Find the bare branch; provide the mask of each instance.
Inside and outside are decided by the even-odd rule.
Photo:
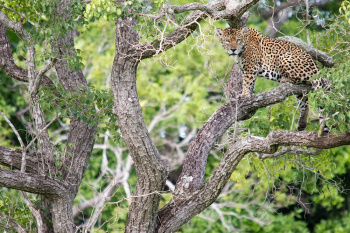
[[[61,116],[57,116],[55,117],[42,129],[41,130],[41,131],[37,133],[35,137],[27,146],[26,148],[25,146],[25,150],[28,150],[29,148],[42,133],[46,131],[49,126],[56,120]]]
[[[34,216],[37,222],[38,232],[38,233],[45,232],[43,228],[45,224],[44,224],[40,211],[37,209],[35,207],[29,198],[24,191],[20,191],[21,194],[24,200],[24,201],[30,210],[31,212]]]
[[[14,61],[14,60],[10,43],[6,34],[7,27],[2,23],[0,21],[0,68],[10,76],[15,79],[21,81],[26,82],[30,81],[28,79],[28,72],[27,70],[17,66]],[[41,82],[41,85],[45,86],[49,86],[53,84],[53,82],[46,76],[44,76]]]
[[[259,155],[259,158],[262,160],[269,158],[281,157],[282,156],[287,154],[300,155],[300,154],[307,155],[317,155],[321,153],[323,151],[320,149],[316,149],[314,150],[301,148],[293,146],[289,146],[291,147],[285,147],[278,151],[272,154],[263,154]]]
[[[230,22],[231,26],[240,21],[240,17],[253,5],[259,1],[257,0],[231,1],[223,1],[215,0],[217,1],[212,1],[205,5],[197,3],[192,3],[181,6],[171,6],[170,9],[174,9],[178,12],[183,12],[189,10],[196,10],[187,15],[181,24],[179,28],[170,33],[166,35],[160,40],[158,39],[152,42],[147,44],[141,45],[136,49],[138,54],[135,56],[141,59],[148,58],[163,52],[172,47],[178,44],[188,37],[198,26],[198,23],[202,20],[210,16],[215,19],[224,19]]]
[[[269,10],[261,12],[261,16],[265,19],[267,19],[271,17],[275,14],[289,7],[293,7],[298,5],[303,1],[301,0],[289,0],[289,1],[281,3],[279,6],[274,7]],[[324,7],[330,1],[328,0],[324,0],[322,1],[315,1],[309,4],[309,6]]]
[[[18,132],[14,126],[11,122],[5,115],[1,110],[0,113],[6,121],[10,126],[15,134],[21,146],[22,150],[21,168],[21,172],[25,172],[26,166],[26,151],[25,146]]]
[[[171,5],[168,10],[168,11],[172,11],[174,13],[181,13],[186,11],[195,10],[200,10],[200,11],[208,13],[212,17],[215,12],[216,14],[220,11],[215,10],[213,7],[209,6],[209,4],[205,4],[205,5],[200,3],[194,2],[195,3],[190,3],[178,6],[176,5]]]
[[[289,0],[289,1],[281,3],[279,6],[274,7],[269,10],[261,12],[261,16],[265,19],[267,19],[271,17],[275,14],[289,7],[298,5],[302,0]]]
[[[1,212],[0,213],[0,228],[3,229],[7,230],[12,229],[16,230],[16,232],[21,233],[26,233],[26,231],[20,224],[10,217],[5,214]]]
[[[45,73],[53,67],[57,60],[55,57],[52,61],[51,61],[46,65],[40,69],[36,77],[31,91],[31,95],[36,95],[37,93],[43,78]]]
[[[262,10],[261,15],[264,19],[268,19],[268,26],[267,26],[265,31],[265,35],[275,38],[281,27],[284,22],[288,20],[288,14],[292,11],[294,7],[299,6],[301,5],[302,1],[303,0],[289,0],[289,1],[281,3],[280,5],[271,7],[269,6],[270,10],[263,11]],[[324,1],[314,1],[310,3],[308,2],[310,1],[305,1],[307,19],[308,17],[308,8],[313,6],[318,7],[323,7],[330,1],[326,0],[322,0]]]
[[[4,170],[0,168],[0,185],[5,187],[24,191],[39,194],[46,196],[59,196],[66,195],[67,191],[65,185],[61,182],[45,176],[41,176],[28,173],[24,173],[16,171],[8,170]]]

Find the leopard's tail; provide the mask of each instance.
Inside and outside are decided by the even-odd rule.
[[[320,78],[316,80],[313,80],[312,83],[312,89],[315,90],[322,88],[326,90],[330,90],[331,86],[329,82],[326,78]]]
[[[329,82],[326,78],[320,78],[316,80],[313,80],[312,83],[312,89],[315,90],[322,88],[326,91],[330,91],[331,87],[330,83]],[[323,106],[319,106],[319,117],[318,119],[321,127],[320,128],[319,134],[321,135],[323,133],[328,133],[330,132],[330,128],[326,125],[324,120],[325,118],[322,113],[323,111]]]

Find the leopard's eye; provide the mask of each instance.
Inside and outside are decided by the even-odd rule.
[[[229,43],[230,41],[229,40],[225,40],[225,42]]]

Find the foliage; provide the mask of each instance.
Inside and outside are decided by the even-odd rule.
[[[347,211],[342,214],[340,219],[338,218],[333,218],[326,220],[322,220],[315,228],[315,232],[334,233],[345,233],[350,231],[350,220],[349,222],[350,217],[350,213]]]
[[[52,39],[60,36],[72,28],[79,34],[72,55],[64,57],[69,63],[71,69],[82,69],[89,82],[91,91],[82,90],[68,93],[58,84],[55,92],[48,88],[41,88],[40,93],[40,103],[48,116],[59,116],[68,125],[72,119],[79,119],[91,125],[97,125],[100,134],[96,139],[96,144],[102,143],[104,133],[110,135],[109,144],[124,147],[112,110],[113,106],[112,94],[107,87],[115,49],[115,40],[113,19],[133,14],[138,17],[140,25],[134,29],[140,32],[141,42],[149,42],[161,37],[161,32],[169,32],[174,26],[166,26],[165,16],[157,21],[136,14],[142,8],[145,14],[156,14],[165,1],[128,1],[124,4],[109,0],[94,0],[87,4],[83,4],[78,0],[72,2],[70,9],[74,20],[66,20],[52,14],[59,1],[19,0],[21,1],[6,1],[6,5],[25,14],[30,21],[38,23],[38,30],[24,19],[24,25],[35,39],[41,59],[37,61],[40,67],[48,60],[57,55],[47,44]],[[230,178],[231,191],[215,202],[219,204],[234,202],[239,203],[234,207],[224,205],[223,210],[234,214],[224,216],[225,221],[232,227],[247,232],[310,232],[299,204],[309,202],[328,210],[340,210],[345,204],[345,194],[341,193],[339,175],[348,174],[350,169],[350,152],[348,148],[339,148],[316,156],[297,155],[287,155],[282,158],[259,160],[256,154],[250,154],[242,161]],[[213,36],[214,27],[208,22],[203,22],[197,31],[183,43],[157,57],[143,61],[139,67],[137,81],[139,97],[146,125],[150,125],[157,115],[163,111],[176,107],[169,116],[159,122],[150,133],[158,147],[170,160],[177,152],[170,152],[165,142],[181,140],[178,129],[187,126],[186,135],[203,124],[224,100],[222,94],[225,78],[229,73],[232,61],[223,50],[218,39]],[[349,129],[350,116],[349,103],[349,79],[350,64],[345,55],[349,39],[348,33],[339,33],[348,28],[348,1],[343,1],[340,18],[333,21],[327,30],[320,29],[316,24],[311,33],[319,49],[331,53],[339,62],[335,68],[322,70],[319,77],[327,76],[333,83],[332,91],[326,95],[320,90],[309,95],[313,107],[310,114],[313,117],[317,116],[317,106],[322,104],[330,119],[327,124],[332,127],[332,132],[343,132]],[[259,110],[252,118],[239,125],[239,136],[265,136],[272,130],[295,129],[298,116],[298,105],[295,97],[291,97],[282,103]],[[122,232],[125,225],[129,203],[125,200],[126,192],[120,185],[115,191],[109,205],[104,208],[100,220],[101,224],[93,230],[96,232]],[[94,182],[101,176],[102,156],[101,149],[95,149],[91,158],[78,194],[75,200],[76,205],[93,197],[113,180],[111,173],[105,173],[100,181]],[[182,228],[181,232],[227,232],[217,212],[210,207],[200,216],[194,218]],[[26,98],[9,90],[10,78],[1,73],[4,85],[0,87],[0,108],[15,121],[15,112],[27,105]],[[7,195],[19,196],[15,192],[3,189],[0,198],[0,211],[7,213],[12,210],[13,217],[24,225],[28,222],[33,222],[28,209],[21,204],[11,207]],[[341,219],[322,220],[316,227],[317,232],[328,232],[339,228],[339,232],[347,232],[349,213],[344,212]],[[294,16],[284,24],[281,31],[289,35],[297,34],[304,25]],[[209,158],[206,174],[210,175],[225,151],[225,146],[214,151]],[[1,118],[1,145],[17,144],[15,137],[9,137],[11,130]],[[255,93],[265,91],[279,84],[259,78],[255,88]],[[247,25],[262,31],[267,23],[254,13]],[[24,56],[25,43],[19,43],[17,39],[11,38],[16,57]],[[118,162],[112,150],[107,150],[106,155],[111,169],[115,169]],[[93,208],[84,211],[76,221],[77,225],[92,215]],[[223,146],[229,144],[228,138],[234,133],[232,128],[218,143]],[[21,20],[20,15],[4,9],[4,12],[17,22]],[[132,169],[128,182],[132,188],[136,182],[136,175]],[[170,200],[171,194],[163,195],[161,206]],[[308,126],[308,130],[318,130],[319,124],[315,123]],[[173,20],[178,23],[184,18],[185,12]],[[248,216],[251,211],[253,217],[240,219],[235,216]],[[24,128],[20,122],[16,120],[16,129]],[[130,154],[126,149],[122,154],[123,160]],[[307,34],[303,31],[298,36],[305,40]],[[222,22],[215,22],[216,27],[225,27]],[[54,124],[52,132],[61,126]],[[334,46],[345,53],[338,53]],[[177,1],[177,5],[189,1]],[[96,106],[99,114],[93,114]],[[261,220],[261,225],[254,218]]]

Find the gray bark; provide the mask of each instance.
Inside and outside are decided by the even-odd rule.
[[[48,77],[43,73],[50,68],[53,63],[39,71],[36,70],[35,57],[35,51],[31,37],[23,28],[21,23],[14,23],[9,20],[7,16],[0,12],[0,40],[1,44],[0,51],[1,55],[0,64],[0,68],[13,78],[22,81],[29,82],[29,90],[31,95],[32,115],[35,123],[36,133],[41,135],[37,137],[39,144],[35,154],[27,155],[27,173],[16,171],[0,170],[0,185],[7,187],[30,192],[40,194],[41,204],[40,208],[41,214],[48,211],[47,219],[52,218],[53,227],[43,226],[46,232],[74,232],[74,225],[72,211],[73,201],[82,179],[90,157],[93,147],[96,130],[96,126],[92,127],[76,119],[71,119],[71,124],[67,142],[66,150],[62,153],[67,155],[63,162],[64,166],[58,167],[54,167],[52,149],[51,143],[46,128],[46,122],[44,114],[40,106],[37,102],[36,94],[38,87],[38,82],[42,85],[48,86],[52,84]],[[54,51],[59,51],[62,57],[58,60],[55,66],[58,78],[64,89],[68,92],[81,89],[81,87],[87,89],[87,83],[81,71],[69,71],[67,61],[61,58],[65,55],[71,56],[74,45],[73,31],[69,31],[63,38],[59,38],[53,43],[52,47]],[[18,67],[14,62],[10,45],[6,33],[6,27],[12,28],[23,40],[29,43],[27,57],[27,62],[28,70]],[[19,169],[21,165],[18,155],[21,151],[0,147],[0,163],[7,166]],[[46,176],[48,171],[51,177],[56,177],[58,171],[62,172],[63,176],[62,182]],[[62,1],[57,11],[60,11],[66,8],[70,2]],[[62,11],[57,13],[64,20],[70,17]],[[64,49],[68,44],[71,49]]]
[[[207,17],[226,20],[232,26],[239,26],[248,16],[243,13],[259,0],[227,1],[216,0],[205,5],[196,3],[179,6],[171,6],[168,10],[173,13],[195,10],[187,16],[178,29],[165,36],[163,41],[157,40],[151,43],[139,44],[138,35],[132,28],[138,23],[132,18],[116,19],[116,51],[112,68],[111,83],[114,100],[113,112],[117,117],[117,123],[135,164],[137,176],[137,182],[130,207],[125,232],[174,232],[194,216],[202,211],[215,201],[231,174],[245,154],[255,151],[272,154],[281,146],[310,146],[318,148],[329,148],[342,145],[350,144],[350,135],[331,135],[320,137],[314,132],[279,131],[270,133],[266,138],[248,137],[235,141],[225,155],[207,182],[204,182],[204,173],[209,153],[213,145],[233,123],[250,118],[259,108],[281,102],[291,94],[299,94],[310,91],[310,86],[297,86],[286,83],[276,88],[243,100],[236,97],[242,90],[242,76],[235,63],[224,93],[229,101],[219,108],[207,122],[192,141],[189,147],[184,164],[172,201],[158,211],[159,202],[169,170],[169,164],[161,158],[159,152],[150,137],[143,119],[136,87],[136,72],[140,60],[159,54],[183,41],[197,28],[198,22]],[[72,117],[66,147],[62,154],[66,154],[63,160],[64,167],[57,167],[52,163],[53,157],[51,142],[45,127],[46,123],[44,114],[36,100],[37,84],[42,74],[36,70],[34,45],[29,42],[27,59],[28,71],[15,65],[6,32],[6,27],[13,29],[22,39],[31,42],[30,36],[20,24],[16,24],[0,11],[0,56],[0,68],[16,79],[29,82],[29,89],[31,93],[32,113],[35,122],[37,133],[43,131],[38,137],[39,145],[34,154],[26,154],[26,172],[0,169],[0,185],[6,187],[39,194],[43,202],[40,211],[49,210],[48,218],[52,218],[53,228],[46,227],[47,231],[64,232],[74,232],[74,227],[72,206],[93,148],[96,128]],[[81,71],[69,71],[67,60],[62,59],[66,55],[71,56],[74,45],[74,36],[72,31],[68,31],[64,36],[53,41],[51,49],[61,56],[54,65],[59,81],[67,92],[83,89],[88,90],[88,85]],[[0,164],[17,169],[21,168],[22,151],[0,147]],[[70,1],[61,1],[56,13],[66,20],[71,17],[64,12]],[[47,85],[51,82],[44,75],[40,85]],[[62,181],[57,180],[54,170],[62,172]],[[51,178],[45,175],[49,170]]]
[[[137,181],[131,205],[125,230],[127,232],[154,232],[159,202],[161,196],[159,192],[162,191],[169,171],[169,166],[167,162],[162,160],[158,151],[150,137],[143,119],[136,88],[136,71],[139,61],[132,56],[135,52],[135,47],[138,42],[138,34],[131,29],[138,23],[133,19],[126,19],[122,20],[116,20],[116,52],[113,64],[111,78],[111,82],[114,98],[114,106],[113,110],[117,117],[119,126],[124,140],[129,149],[135,165],[137,176]]]

